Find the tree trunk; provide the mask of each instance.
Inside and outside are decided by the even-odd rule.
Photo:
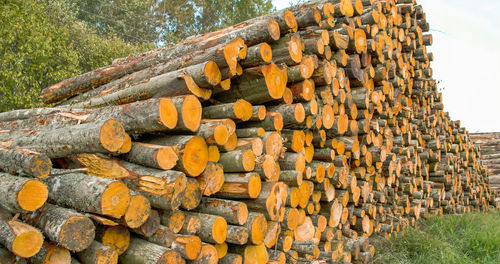
[[[26,147],[37,152],[43,153],[52,158],[62,157],[75,154],[88,152],[103,153],[115,153],[119,151],[125,142],[126,134],[122,125],[116,120],[110,119],[102,122],[89,123],[52,129],[48,128],[47,129],[22,131],[10,131],[10,133],[0,133],[0,140],[12,142],[12,146],[21,147]]]
[[[186,212],[186,214],[196,216],[200,218],[201,222],[201,229],[197,234],[204,242],[211,243],[215,243],[219,244],[224,242],[226,238],[227,234],[227,223],[225,219],[221,217],[208,214],[200,213]]]
[[[179,253],[174,250],[154,244],[145,240],[137,238],[131,238],[129,249],[122,254],[119,258],[119,262],[125,264],[145,263],[164,264],[170,263],[175,264],[179,264],[184,263],[184,261]]]
[[[224,183],[220,191],[212,196],[223,198],[234,199],[243,199],[247,198],[252,199],[258,197],[261,190],[261,181],[259,173],[241,173],[239,174],[224,174]]]
[[[70,251],[64,248],[55,245],[50,243],[44,242],[43,245],[38,253],[29,259],[30,263],[37,264],[53,263],[70,264],[71,262],[71,256]]]
[[[19,174],[43,179],[49,175],[52,168],[52,163],[50,159],[44,154],[38,153],[27,149],[12,147],[14,148],[0,146],[0,169],[4,171]]]
[[[129,190],[125,184],[119,181],[101,178],[79,173],[73,173],[62,176],[53,176],[43,179],[49,189],[49,198],[52,202],[61,206],[67,206],[82,211],[95,213],[108,216],[115,218],[120,218],[125,214],[130,202],[130,195]]]
[[[208,161],[208,148],[204,139],[200,137],[194,136],[168,136],[166,137],[158,137],[147,140],[146,143],[162,145],[167,146],[171,146],[177,149],[179,159],[176,168],[180,170],[185,171],[187,175],[195,177],[201,174],[204,170]]]
[[[25,215],[24,219],[27,223],[32,224],[42,230],[45,236],[53,242],[71,251],[78,252],[83,250],[90,246],[95,237],[95,228],[91,220],[87,217],[75,211],[54,205],[46,203],[44,207],[34,212]]]
[[[217,215],[223,217],[228,223],[236,225],[243,225],[247,221],[248,211],[246,204],[242,202],[222,199],[203,197],[199,206],[195,210],[199,212],[213,215]]]
[[[43,206],[47,199],[48,195],[48,189],[45,184],[38,180],[13,176],[9,174],[0,172],[0,197],[1,207],[11,213],[34,211]]]
[[[118,263],[118,253],[111,248],[96,241],[93,241],[91,245],[86,249],[76,254],[81,262],[84,264],[89,264],[108,263],[112,264],[114,263]]]
[[[23,258],[28,258],[33,256],[38,253],[43,243],[43,237],[41,233],[35,228],[29,225],[19,221],[15,220],[11,220],[12,216],[8,212],[0,211],[0,243],[4,246],[10,251],[16,255]]]

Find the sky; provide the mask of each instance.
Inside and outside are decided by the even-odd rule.
[[[434,60],[431,64],[433,71],[433,77],[439,82],[438,87],[443,92],[444,110],[450,113],[450,117],[454,120],[461,120],[461,125],[471,132],[500,132],[500,0],[417,0],[417,3],[422,5],[431,29],[429,33],[433,35],[433,45],[428,48],[428,52],[433,52]],[[278,10],[290,6],[290,0],[273,0],[274,5]]]

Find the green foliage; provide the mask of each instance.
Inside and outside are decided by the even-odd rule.
[[[22,107],[30,107],[39,105],[38,95],[40,88],[60,80],[71,77],[79,72],[77,67],[78,55],[68,42],[69,34],[68,30],[52,26],[50,19],[45,12],[46,4],[39,4],[34,1],[2,1],[2,12],[0,12],[0,21],[3,21],[0,27],[0,72],[0,110],[5,110]]]
[[[157,5],[158,13],[163,14],[162,20],[165,25],[161,34],[162,42],[169,44],[173,44],[190,36],[216,30],[233,25],[245,20],[258,16],[269,13],[273,8],[271,0],[195,0],[191,1],[179,0],[161,0]]]
[[[153,8],[155,1],[133,0],[65,0],[69,3],[73,5],[78,19],[80,19],[96,30],[99,35],[108,37],[113,36],[118,37],[127,42],[134,43],[155,43],[159,40],[157,29],[161,26],[160,22],[154,15],[155,10]]]
[[[113,59],[152,49],[160,44],[172,44],[193,35],[219,29],[262,14],[268,13],[272,8],[271,0],[147,0],[20,0],[0,0],[1,11],[0,16],[0,55],[0,111],[41,106],[39,95],[41,89],[65,79],[110,64]]]
[[[417,229],[410,228],[401,234],[394,237],[388,240],[383,239],[379,239],[376,247],[378,250],[375,263],[478,263],[500,263],[500,211],[490,213],[479,213],[459,215],[450,215],[442,217],[434,217],[424,220]]]
[[[74,4],[78,17],[97,30],[100,35],[114,35],[128,42],[136,43],[149,42],[154,42],[162,44],[173,44],[190,36],[220,29],[240,22],[247,19],[268,13],[273,8],[271,0],[193,0],[189,1],[183,0],[151,0],[147,1],[139,0],[66,0]]]
[[[130,45],[117,38],[104,38],[97,35],[83,23],[76,19],[69,6],[63,1],[52,1],[42,2],[34,0],[8,0],[0,2],[2,7],[0,18],[3,22],[0,26],[0,76],[0,111],[41,106],[39,94],[42,89],[54,83],[111,63],[112,59],[151,49],[153,45]]]

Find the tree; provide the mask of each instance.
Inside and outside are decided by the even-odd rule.
[[[175,43],[192,35],[208,32],[232,25],[253,17],[268,13],[273,8],[271,0],[150,0],[146,1],[142,0],[66,0],[74,5],[78,18],[84,21],[90,26],[96,29],[97,33],[103,36],[114,35],[128,42],[134,43],[155,42],[158,46]]]
[[[76,75],[111,63],[112,59],[147,50],[153,48],[153,45],[130,45],[117,38],[104,38],[96,34],[83,23],[76,19],[69,6],[63,1],[11,0],[1,0],[2,10],[0,14],[0,40],[0,91],[0,112],[13,109],[40,106],[39,92],[49,85]]]
[[[155,5],[156,15],[164,25],[160,33],[161,41],[166,44],[173,44],[190,36],[213,31],[236,24],[242,21],[258,16],[269,13],[273,8],[271,0],[194,0],[190,1],[180,0],[161,0]]]
[[[113,36],[119,37],[126,42],[133,43],[157,43],[159,40],[158,35],[159,27],[161,27],[160,21],[157,20],[154,14],[155,10],[153,9],[155,1],[149,0],[147,1],[141,0],[65,0],[72,5],[76,13],[77,18],[83,21],[88,25],[96,30],[99,35],[108,37]]]

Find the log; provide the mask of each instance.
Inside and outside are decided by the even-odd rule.
[[[201,228],[197,235],[205,242],[211,243],[215,243],[219,244],[224,242],[226,238],[227,234],[227,223],[225,219],[221,217],[202,213],[198,213],[186,212],[189,216],[190,215],[196,216],[202,219],[201,224]]]
[[[267,223],[266,218],[263,213],[250,212],[248,216],[248,219],[245,225],[248,231],[248,241],[253,244],[256,245],[262,244],[264,241],[267,230]]]
[[[253,110],[251,104],[245,100],[239,99],[233,103],[219,104],[203,108],[203,117],[212,119],[225,118],[238,119],[236,120],[246,121],[250,119],[252,115]]]
[[[185,171],[187,175],[195,177],[201,174],[204,170],[208,161],[208,148],[204,139],[200,137],[194,136],[170,136],[166,137],[158,137],[150,139],[145,141],[146,143],[162,145],[167,146],[172,146],[177,148],[179,160],[178,160],[176,168]]]
[[[146,221],[149,216],[151,212],[151,204],[149,200],[144,195],[131,191],[130,196],[130,201],[126,211],[121,220],[124,225],[130,228],[135,228],[141,226]]]
[[[263,182],[261,191],[255,200],[248,201],[246,206],[250,209],[254,209],[261,210],[266,214],[266,218],[273,221],[279,221],[279,219],[282,219],[284,213],[284,209],[288,194],[288,188],[285,183],[279,182]]]
[[[130,202],[130,194],[129,190],[125,184],[119,181],[96,177],[79,173],[74,173],[61,176],[50,176],[43,180],[48,187],[49,191],[49,200],[58,205],[65,206],[86,212],[95,213],[108,216],[115,218],[120,218],[125,214]]]
[[[95,241],[114,250],[117,254],[117,256],[122,254],[128,249],[130,242],[130,233],[127,227],[118,225],[116,226],[97,226],[96,231]],[[114,255],[111,254],[107,256]]]
[[[201,190],[197,180],[196,179],[188,178],[187,181],[187,185],[182,198],[181,205],[182,208],[188,210],[192,210],[196,208],[200,204],[202,196],[202,190]]]
[[[137,234],[148,238],[149,237],[153,236],[154,233],[159,229],[161,220],[158,211],[154,210],[151,210],[151,212],[149,216],[145,222],[140,226],[130,230],[133,232]]]
[[[215,198],[203,197],[199,206],[195,210],[199,212],[223,217],[228,223],[236,225],[242,225],[247,222],[248,210],[246,204],[242,202],[222,199]]]
[[[105,105],[110,105],[123,104],[155,97],[168,97],[180,95],[192,94],[203,99],[208,99],[211,94],[211,90],[199,87],[203,86],[207,87],[217,85],[221,79],[221,75],[218,66],[212,61],[208,61],[197,65],[193,65],[179,70],[163,74],[153,77],[147,81],[134,84],[129,87],[115,91],[111,91],[105,95],[92,98],[83,102],[74,104],[73,106],[79,108],[99,107]]]
[[[261,190],[261,179],[259,174],[255,173],[226,174],[225,172],[224,177],[224,183],[220,191],[214,194],[215,197],[226,198],[230,199],[233,198],[240,198],[238,199],[250,198],[250,199],[258,197]]]
[[[176,234],[169,229],[168,227],[161,225],[160,225],[159,229],[152,235],[149,237],[142,237],[146,240],[155,244],[165,247],[170,248],[176,237]]]
[[[118,253],[111,248],[96,241],[93,241],[91,245],[86,249],[76,254],[81,263],[87,264],[104,263],[118,263]]]
[[[224,174],[222,165],[209,161],[204,171],[201,175],[196,178],[204,196],[209,196],[213,194],[218,192],[222,187],[224,183]]]
[[[24,223],[13,219],[10,213],[4,211],[0,211],[0,244],[16,255],[22,258],[28,258],[33,256],[38,253],[43,243],[43,236],[36,228]]]
[[[255,158],[254,154],[250,149],[245,151],[233,151],[222,153],[218,162],[223,166],[224,172],[248,172],[254,170],[255,166]]]
[[[214,264],[218,263],[219,258],[218,257],[218,253],[216,248],[212,245],[203,243],[202,246],[200,254],[197,259],[194,260],[190,263],[197,264],[202,264],[206,263],[210,264]]]
[[[124,264],[141,263],[153,263],[157,264],[178,263],[184,263],[184,261],[179,253],[174,250],[163,247],[141,239],[132,237],[130,243],[129,249],[119,256],[119,262]]]
[[[281,98],[283,94],[287,82],[286,67],[277,65],[273,63],[268,65],[245,69],[241,79],[238,80],[236,85],[229,90],[216,95],[216,98],[222,101],[229,102],[239,99],[244,99],[253,104],[258,104]]]
[[[126,133],[122,125],[116,120],[110,119],[103,122],[89,123],[52,129],[48,129],[29,131],[11,131],[7,133],[0,133],[0,141],[10,141],[12,146],[21,147],[28,147],[32,150],[37,152],[44,153],[51,158],[63,157],[69,155],[88,152],[103,153],[115,153],[119,151],[125,142]]]
[[[6,172],[29,176],[42,179],[46,177],[50,174],[52,168],[52,164],[51,160],[47,156],[47,155],[32,151],[32,150],[20,148],[16,148],[0,146],[0,169]]]
[[[36,179],[24,178],[10,175],[10,174],[0,172],[0,188],[1,198],[0,200],[2,208],[12,213],[35,211],[44,205],[48,197],[48,188],[44,183]]]
[[[176,235],[176,237],[171,246],[171,248],[175,250],[184,258],[188,260],[194,260],[198,258],[201,252],[202,247],[202,243],[199,237],[190,235]]]
[[[178,159],[176,151],[172,147],[141,143],[139,142],[133,142],[131,149],[128,153],[123,156],[123,158],[130,162],[135,163],[146,166],[159,169],[166,170],[172,169],[176,164]]]
[[[38,210],[23,216],[23,219],[26,223],[31,224],[41,229],[46,237],[56,244],[74,252],[78,252],[88,248],[94,239],[95,233],[95,228],[91,220],[87,217],[75,211],[47,203],[43,207]]]
[[[52,263],[56,263],[67,264],[71,263],[71,256],[70,251],[66,249],[50,243],[44,242],[43,245],[38,253],[29,259],[30,263],[39,264]]]

